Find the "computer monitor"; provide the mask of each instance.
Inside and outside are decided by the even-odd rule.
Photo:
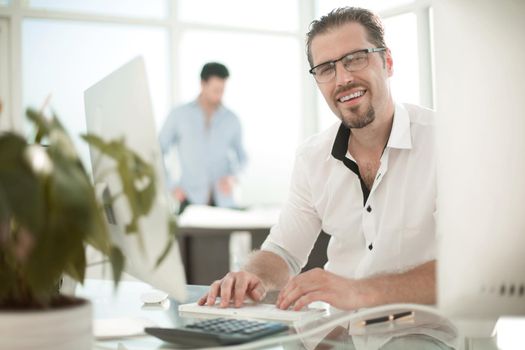
[[[186,293],[184,268],[181,261],[179,249],[176,241],[160,266],[155,268],[156,261],[167,244],[168,236],[168,219],[169,211],[160,146],[158,142],[150,98],[144,60],[138,56],[85,91],[85,105],[87,128],[88,132],[99,136],[106,140],[124,138],[127,146],[131,148],[145,160],[154,166],[157,178],[157,189],[156,198],[149,214],[140,220],[139,226],[143,236],[143,248],[139,242],[138,236],[125,234],[125,227],[131,216],[127,201],[117,199],[112,206],[114,217],[109,219],[107,224],[112,238],[122,251],[126,259],[125,271],[133,276],[150,284],[155,287],[168,293],[177,300],[184,301]],[[101,174],[110,173],[115,164],[112,160],[102,155],[94,148],[90,147],[91,160],[94,180],[101,196],[107,190],[113,195],[120,192],[121,184],[116,176],[104,177],[103,183],[98,183]]]
[[[434,3],[433,12],[435,50],[438,165],[437,231],[438,237],[438,307],[452,319],[493,320],[505,315],[525,315],[525,91],[522,84],[525,79],[525,51],[521,45],[525,31],[525,2],[509,0],[497,1],[441,0]]]

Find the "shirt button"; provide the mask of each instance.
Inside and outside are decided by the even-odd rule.
[[[368,247],[369,250],[372,250],[373,249],[373,245],[371,242]]]
[[[369,214],[372,210],[371,206],[369,205],[366,209],[368,213],[369,211]]]

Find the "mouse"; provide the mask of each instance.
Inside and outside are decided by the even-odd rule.
[[[150,291],[143,292],[140,297],[141,301],[145,304],[159,304],[161,303],[169,297],[168,293],[158,290],[148,290]]]

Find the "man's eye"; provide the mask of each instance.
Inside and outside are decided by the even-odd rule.
[[[322,75],[330,75],[333,71],[334,70],[333,65],[329,64],[324,65],[320,66],[317,69],[317,74]]]
[[[343,64],[347,67],[352,66],[359,65],[366,61],[367,58],[366,55],[358,54],[351,54],[353,55],[349,55],[343,60]]]

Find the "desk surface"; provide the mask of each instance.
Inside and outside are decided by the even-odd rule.
[[[331,312],[326,318],[313,320],[292,325],[290,334],[286,337],[278,336],[270,337],[248,345],[233,347],[237,349],[249,349],[262,348],[281,349],[285,348],[302,349],[332,348],[351,349],[411,349],[415,343],[418,349],[450,349],[443,344],[438,343],[433,339],[427,342],[421,342],[421,338],[414,343],[414,339],[409,336],[405,336],[401,331],[398,335],[391,326],[388,331],[399,339],[396,343],[392,342],[383,347],[386,340],[382,330],[378,336],[371,335],[350,337],[347,330],[349,313]],[[149,285],[140,282],[123,281],[115,291],[111,281],[93,280],[87,280],[84,286],[77,288],[77,295],[90,299],[94,308],[94,319],[107,321],[131,319],[140,319],[153,324],[164,327],[174,327],[193,322],[191,318],[179,316],[178,309],[179,303],[172,299],[164,308],[160,307],[147,309],[143,308],[140,299],[142,293],[151,289]],[[146,334],[137,336],[103,341],[99,340],[95,341],[94,350],[111,349],[119,350],[178,349]],[[484,349],[497,349],[494,341],[486,340],[472,342],[457,338],[458,349],[472,350]],[[204,286],[188,286],[188,302],[195,302],[208,288]]]
[[[238,210],[226,208],[213,207],[200,205],[190,205],[184,211],[178,219],[178,226],[186,228],[196,228],[200,229],[207,228],[215,230],[218,229],[227,229],[231,231],[237,230],[254,229],[268,229],[277,223],[280,211],[280,207],[267,207],[253,208],[245,210]]]

